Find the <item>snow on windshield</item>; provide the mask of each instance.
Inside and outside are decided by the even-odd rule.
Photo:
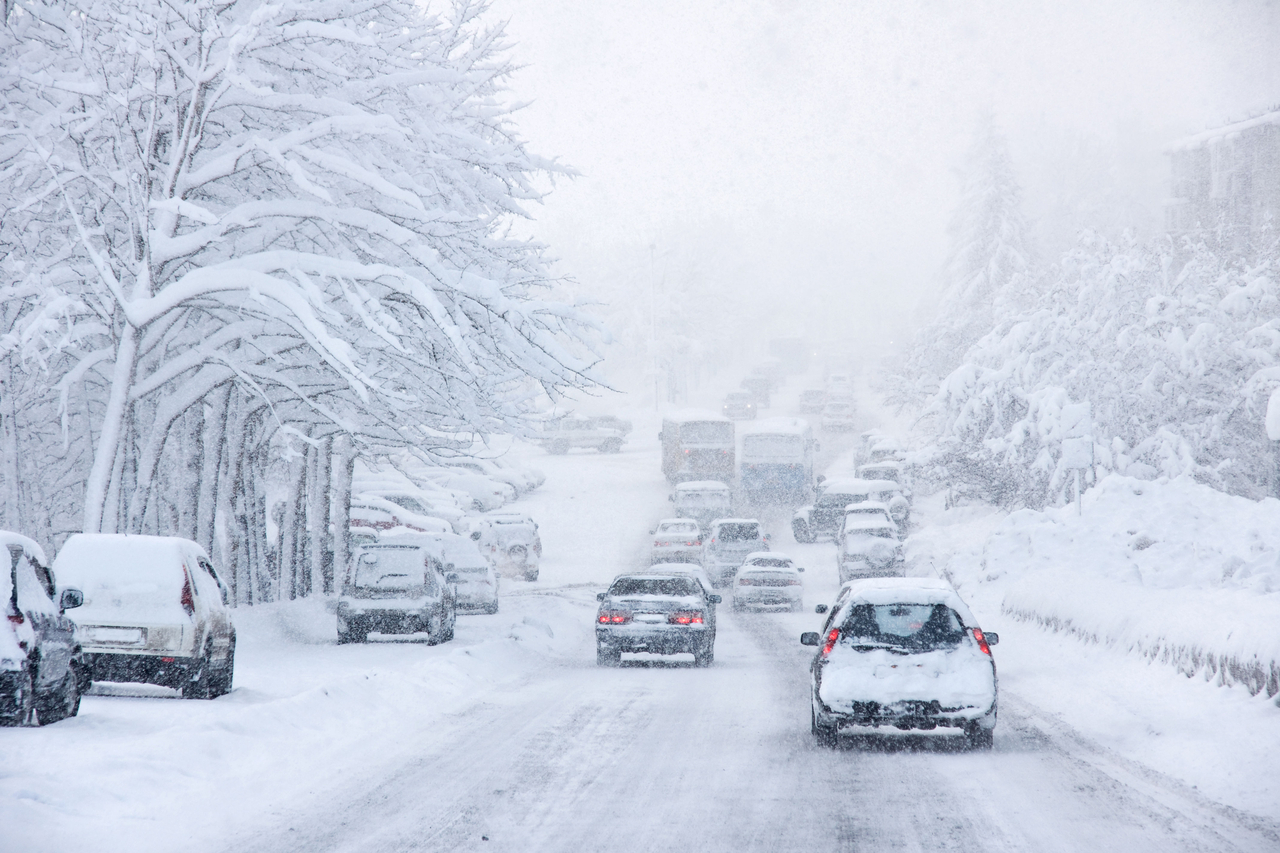
[[[616,580],[609,590],[610,595],[619,597],[642,596],[646,595],[676,597],[684,597],[697,595],[699,590],[696,581],[688,578],[639,578],[629,577]]]
[[[760,434],[745,436],[743,440],[743,453],[748,456],[755,457],[798,457],[803,455],[804,449],[804,438],[798,435],[782,435]]]
[[[687,422],[680,425],[679,430],[680,442],[685,443],[730,443],[733,438],[733,425],[728,423],[714,422]]]
[[[377,547],[364,549],[357,557],[353,583],[357,587],[370,589],[405,590],[423,586],[427,579],[425,550],[418,548]]]

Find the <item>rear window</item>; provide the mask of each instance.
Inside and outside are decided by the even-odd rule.
[[[682,597],[698,595],[697,582],[687,578],[620,578],[615,581],[608,593],[612,596],[635,596],[639,595],[678,596]]]
[[[694,524],[671,523],[660,525],[658,533],[673,534],[696,534],[698,527]]]
[[[804,439],[798,435],[780,435],[761,434],[745,436],[743,448],[745,454],[753,456],[784,456],[801,455],[804,451]]]
[[[862,604],[852,607],[842,626],[842,635],[853,639],[855,646],[859,642],[918,650],[929,650],[953,647],[959,644],[964,637],[964,627],[955,611],[943,604],[916,604],[904,603],[883,605]]]
[[[729,523],[720,525],[717,536],[721,542],[732,542],[751,541],[759,538],[758,523]]]
[[[752,560],[750,564],[752,567],[773,568],[788,568],[792,565],[790,560],[781,558],[757,558]]]
[[[426,569],[426,551],[415,547],[380,547],[362,550],[357,557],[353,581],[356,587],[371,590],[404,591],[416,590],[425,587],[430,591],[434,589],[434,578]]]
[[[816,505],[826,508],[837,507],[842,508],[852,503],[860,501],[862,497],[861,495],[845,493],[825,493],[817,500]]]

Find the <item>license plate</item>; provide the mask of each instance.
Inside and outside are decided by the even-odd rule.
[[[97,642],[115,644],[141,644],[144,639],[144,630],[139,628],[97,627],[89,629],[88,633],[91,640]]]
[[[637,613],[634,617],[635,622],[652,623],[662,623],[666,622],[666,618],[665,614],[653,613]]]

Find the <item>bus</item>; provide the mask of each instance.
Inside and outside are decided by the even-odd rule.
[[[696,480],[715,480],[728,483],[732,480],[735,469],[735,441],[734,422],[727,418],[710,412],[691,411],[672,414],[664,418],[659,436],[662,447],[662,471],[671,484]]]
[[[786,417],[761,420],[744,430],[739,458],[738,483],[744,497],[754,503],[799,505],[807,502],[813,486],[814,454],[818,447],[809,424],[805,419]]]

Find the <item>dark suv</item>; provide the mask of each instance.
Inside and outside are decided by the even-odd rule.
[[[88,671],[85,666],[75,624],[64,615],[64,610],[82,605],[83,597],[79,590],[67,588],[58,596],[53,574],[38,543],[18,534],[0,531],[0,544],[5,546],[8,553],[0,550],[0,558],[8,557],[8,571],[0,572],[0,607],[4,607],[6,619],[0,623],[0,725],[8,726],[52,723],[78,714],[81,693],[90,687]]]
[[[722,600],[719,595],[709,594],[698,578],[691,573],[653,571],[621,575],[615,578],[608,591],[596,596],[601,603],[596,619],[597,663],[602,666],[618,666],[623,652],[646,652],[662,654],[693,653],[696,666],[710,666],[713,661],[716,626],[716,605]]]

